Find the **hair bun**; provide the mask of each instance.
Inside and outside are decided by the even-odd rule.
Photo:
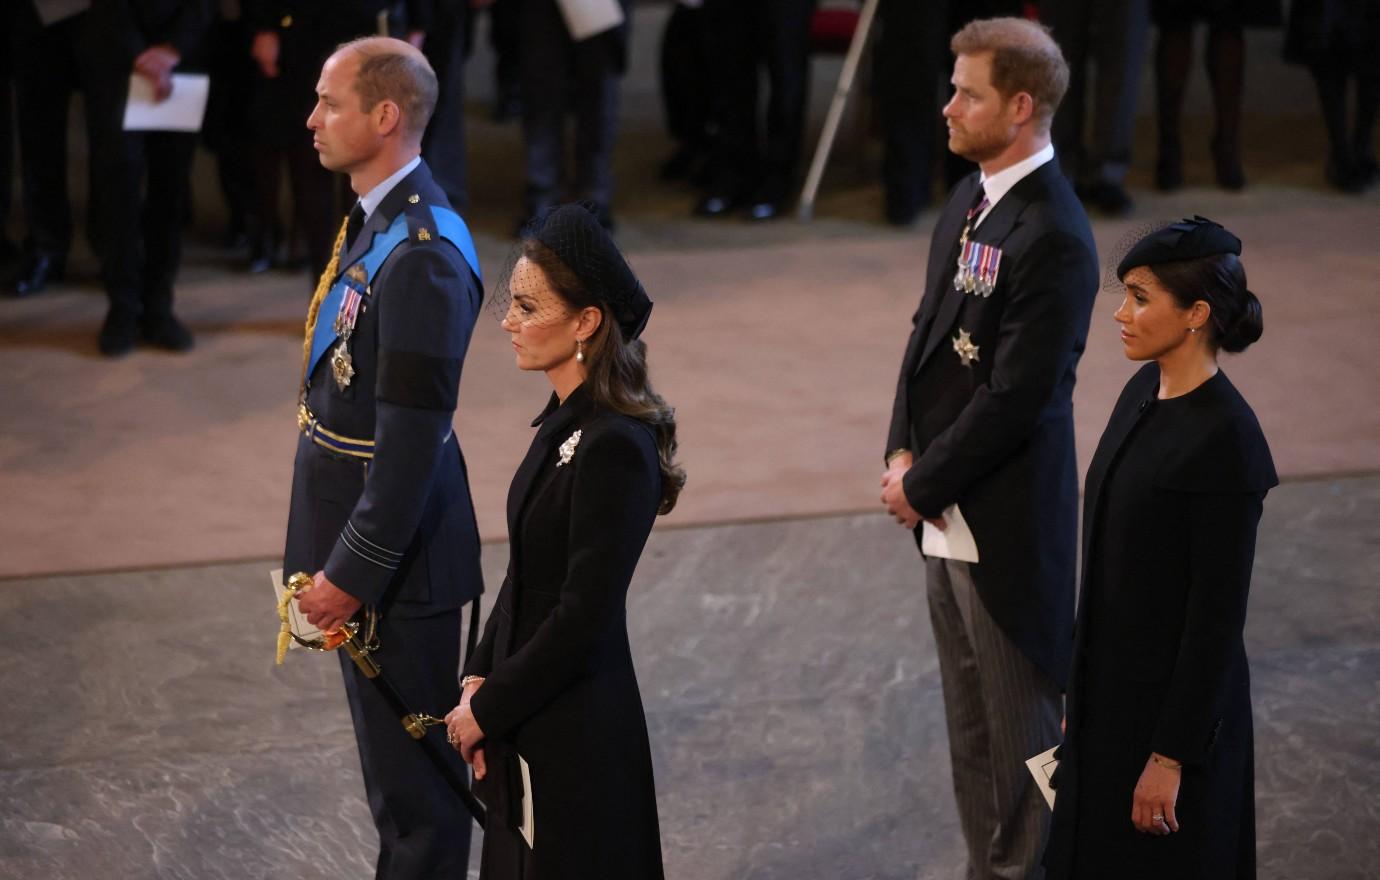
[[[1224,333],[1219,343],[1222,350],[1232,353],[1239,353],[1261,338],[1263,331],[1263,315],[1261,303],[1252,291],[1246,290],[1244,296],[1241,312],[1233,323]]]

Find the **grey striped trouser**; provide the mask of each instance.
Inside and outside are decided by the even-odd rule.
[[[967,876],[972,880],[1040,880],[1044,872],[1039,865],[1048,829],[1049,809],[1025,766],[1025,760],[1059,743],[1062,702],[1059,687],[1020,652],[989,615],[975,589],[968,563],[932,558],[926,561],[927,593],[941,674],[955,794],[969,858]]]

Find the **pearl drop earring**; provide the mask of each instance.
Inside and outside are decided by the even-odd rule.
[[[583,363],[585,360],[583,340],[577,340],[577,352],[575,358],[578,363]]]

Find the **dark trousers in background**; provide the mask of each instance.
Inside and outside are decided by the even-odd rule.
[[[283,233],[277,226],[280,187],[286,162],[286,174],[292,197],[292,228],[307,257],[313,287],[329,261],[340,216],[333,187],[335,175],[321,165],[306,128],[300,142],[287,145],[261,141],[253,146],[255,201],[261,229],[258,234],[264,248],[275,249]],[[347,204],[353,204],[352,193]]]
[[[381,838],[376,877],[380,880],[430,880],[467,877],[471,822],[469,815],[424,751],[403,727],[398,716],[343,650],[339,656],[360,756],[368,803]],[[386,615],[379,621],[379,650],[374,656],[411,711],[441,717],[460,702],[459,676],[461,615],[458,610],[419,619]],[[446,743],[444,727],[432,727],[426,735],[460,779],[468,779],[468,770],[456,751]]]
[[[257,228],[257,207],[254,200],[254,174],[251,132],[254,123],[249,112],[255,68],[249,54],[251,36],[245,21],[219,18],[213,26],[207,44],[209,51],[210,92],[202,133],[206,148],[215,155],[220,191],[228,209],[227,242],[233,245],[240,243],[251,230]]]
[[[1149,28],[1149,0],[1045,0],[1040,4],[1041,19],[1050,26],[1070,66],[1069,88],[1057,112],[1051,133],[1067,177],[1077,182],[1122,184],[1130,165],[1139,82]],[[1090,89],[1089,63],[1096,71]],[[1089,104],[1091,108],[1091,123],[1086,120]]]
[[[466,141],[464,113],[464,70],[467,18],[467,3],[463,0],[438,0],[432,25],[426,35],[423,51],[436,74],[439,88],[437,104],[423,140],[422,153],[436,181],[445,192],[452,207],[459,212],[464,212],[468,206]]]
[[[128,76],[114,77],[108,71],[92,70],[87,96],[92,132],[91,171],[96,191],[94,223],[100,230],[98,254],[112,313],[153,322],[171,315],[174,283],[180,263],[182,229],[188,206],[188,177],[197,136],[189,133],[123,131],[123,118],[128,86]]]
[[[714,62],[710,66],[710,85],[718,128],[714,145],[714,193],[739,198],[754,195],[762,201],[783,202],[799,164],[805,117],[809,72],[809,29],[817,0],[706,0],[703,9],[706,30],[713,40]],[[758,132],[758,79],[761,66],[766,69],[770,92],[766,109],[764,138]]]
[[[84,12],[44,28],[29,4],[15,4],[10,45],[15,84],[16,114],[19,135],[22,202],[27,230],[23,247],[29,255],[48,255],[59,265],[65,261],[71,243],[72,223],[68,183],[68,123],[72,94],[85,88],[89,68],[79,62],[78,42],[87,17]],[[97,246],[94,224],[87,222],[93,248]],[[98,196],[94,178],[88,194],[93,203]],[[91,112],[87,107],[88,136],[92,141]]]
[[[612,160],[618,124],[620,78],[625,65],[627,26],[577,42],[572,39],[554,0],[522,0],[521,81],[526,170],[525,208],[529,216],[561,201],[564,164],[564,129],[568,106],[573,101],[576,129],[574,148],[574,177],[570,195],[588,201],[607,213],[611,206],[614,187]],[[631,13],[625,2],[625,14]]]
[[[941,123],[941,83],[948,72],[947,35],[928,6],[908,0],[882,0],[878,10],[880,31],[876,45],[876,86],[884,138],[883,178],[886,214],[890,223],[907,224],[931,201],[936,151]]]
[[[667,128],[672,137],[682,146],[698,151],[708,150],[711,113],[711,99],[705,84],[715,64],[710,52],[709,32],[705,28],[703,11],[675,3],[663,34],[660,58],[660,83]]]

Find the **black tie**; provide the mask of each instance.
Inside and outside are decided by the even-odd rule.
[[[366,217],[361,202],[356,202],[349,213],[347,223],[345,245],[345,252],[349,252],[362,229]]]

